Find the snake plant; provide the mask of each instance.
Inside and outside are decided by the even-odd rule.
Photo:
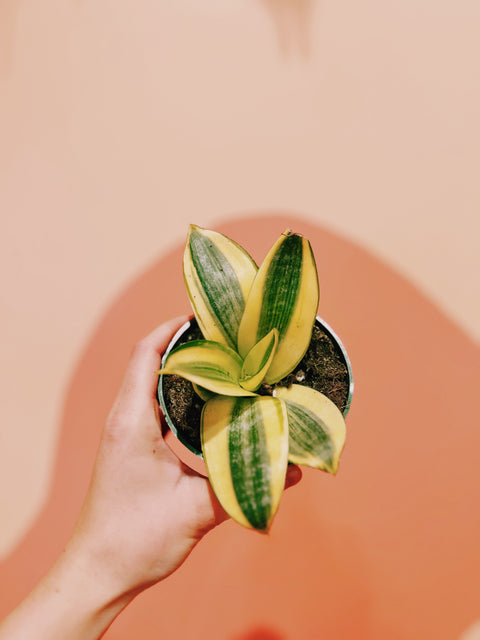
[[[296,367],[304,355],[310,342],[317,310],[319,293],[317,271],[310,244],[306,238],[287,230],[278,238],[259,268],[243,248],[222,234],[191,225],[183,258],[184,277],[189,298],[204,339],[188,342],[171,351],[159,373],[179,375],[192,382],[197,393],[205,400],[201,420],[202,451],[211,485],[222,506],[234,520],[247,527],[267,531],[277,510],[283,490],[288,462],[305,465],[335,474],[345,439],[345,425],[342,413],[326,396],[308,387],[294,384],[288,388],[275,385]]]

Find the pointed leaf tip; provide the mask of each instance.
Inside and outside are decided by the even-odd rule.
[[[249,390],[254,391],[260,386],[266,375],[274,357],[278,342],[278,329],[273,329],[249,351],[243,363],[239,382],[242,387]]]
[[[340,456],[344,446],[346,434],[346,427],[342,413],[334,403],[324,395],[308,387],[299,385],[293,385],[289,388],[277,387],[274,393],[275,397],[281,398],[286,404],[289,426],[289,461],[323,470],[336,476],[338,468]]]
[[[176,374],[212,392],[229,396],[252,396],[257,395],[240,386],[239,379],[242,365],[242,361],[236,352],[224,345],[204,340],[200,340],[186,343],[176,348],[169,354],[161,371],[162,375],[171,374]]]
[[[201,431],[202,447],[209,478],[214,491],[223,507],[231,517],[244,526],[264,532],[268,531],[279,504],[284,487],[288,455],[288,424],[284,402],[272,397],[238,398],[223,398],[217,397],[207,402],[203,410]]]
[[[238,329],[245,307],[245,303],[257,270],[255,263],[246,251],[237,244],[222,234],[204,229],[191,224],[183,259],[184,277],[188,295],[201,331],[206,339],[222,343],[236,350]]]
[[[317,272],[314,258],[309,241],[300,235],[290,233],[279,238],[268,253],[255,278],[248,298],[238,333],[238,351],[244,357],[256,342],[260,341],[268,332],[275,328],[279,330],[279,339],[276,353],[266,376],[266,383],[273,384],[289,373],[300,361],[308,347],[317,310],[319,293]]]

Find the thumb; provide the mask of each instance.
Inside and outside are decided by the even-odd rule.
[[[121,425],[138,424],[139,417],[145,417],[152,415],[152,411],[156,405],[156,390],[158,378],[156,371],[160,370],[161,356],[176,331],[188,320],[188,316],[181,316],[164,323],[136,344],[128,364],[119,393],[110,414],[117,418],[113,422]]]

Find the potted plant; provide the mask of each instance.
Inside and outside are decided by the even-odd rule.
[[[283,490],[287,465],[291,462],[316,468],[335,474],[345,439],[344,413],[348,411],[353,386],[348,358],[332,331],[316,317],[319,294],[318,280],[314,256],[307,238],[287,230],[278,238],[259,268],[243,248],[222,234],[191,225],[184,254],[183,267],[187,291],[196,319],[177,334],[163,358],[159,381],[159,400],[168,423],[177,432],[165,395],[166,382],[175,379],[180,382],[180,394],[188,388],[191,392],[188,401],[197,411],[202,407],[198,426],[201,449],[212,487],[224,509],[241,525],[267,532],[277,510]],[[313,335],[319,331],[340,350],[346,375],[346,395],[336,403],[322,392],[322,385],[308,380],[302,367],[306,358],[317,360]],[[195,445],[186,438],[187,445],[195,451]]]

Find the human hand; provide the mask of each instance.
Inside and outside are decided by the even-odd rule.
[[[182,563],[198,540],[208,531],[227,517],[214,495],[207,479],[188,469],[172,452],[163,440],[156,391],[157,377],[154,372],[159,369],[161,356],[173,334],[187,318],[178,318],[162,325],[136,345],[127,368],[121,389],[105,425],[89,490],[73,536],[69,546],[77,553],[84,553],[100,568],[99,572],[118,593],[138,592],[170,574]]]
[[[209,481],[186,467],[172,452],[163,440],[156,394],[157,376],[153,373],[159,369],[161,356],[174,332],[187,318],[178,318],[162,325],[137,345],[130,360],[120,392],[105,426],[90,488],[70,545],[87,553],[101,571],[101,575],[110,581],[117,591],[135,593],[166,577],[178,567],[205,533],[228,517],[212,491]],[[288,470],[287,485],[295,484],[300,478],[301,473],[298,467],[292,466]]]
[[[187,318],[177,318],[161,326],[137,344],[128,365],[121,389],[104,428],[90,486],[75,529],[64,551],[33,591],[0,625],[0,640],[22,640],[28,636],[40,640],[98,640],[120,612],[141,591],[169,575],[183,562],[197,542],[212,528],[227,518],[212,490],[208,479],[187,468],[172,452],[163,440],[156,390],[157,378],[155,371],[159,369],[161,356],[174,332]],[[300,469],[293,464],[288,470],[286,486],[294,484],[301,478]]]

